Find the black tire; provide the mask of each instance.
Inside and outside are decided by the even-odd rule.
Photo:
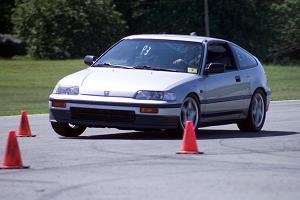
[[[86,127],[77,125],[72,125],[67,123],[51,122],[52,127],[54,131],[58,134],[62,136],[69,137],[76,137],[80,135],[85,131]]]
[[[253,95],[251,99],[251,101],[248,112],[248,115],[246,119],[242,121],[237,123],[238,128],[242,131],[247,132],[259,132],[262,128],[264,124],[266,115],[266,97],[263,91],[259,90],[257,90]]]
[[[166,130],[167,134],[176,137],[182,137],[185,124],[186,121],[188,120],[193,121],[193,122],[195,130],[196,133],[198,129],[200,124],[199,122],[200,116],[200,111],[199,102],[196,97],[193,96],[195,95],[188,95],[184,100],[182,104],[181,109],[178,127],[177,129],[170,129]]]

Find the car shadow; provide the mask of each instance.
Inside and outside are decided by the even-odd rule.
[[[291,135],[300,134],[299,132],[283,131],[275,131],[265,130],[258,132],[242,132],[238,130],[219,130],[206,129],[198,131],[197,135],[197,139],[223,139],[242,138],[256,138],[269,137],[284,136]]]
[[[175,134],[169,133],[162,131],[146,131],[144,132],[134,132],[116,133],[96,135],[81,136],[75,137],[60,137],[60,139],[69,139],[90,140],[111,140],[115,139],[122,140],[181,140],[183,136],[179,136]],[[279,131],[272,131],[266,130],[268,131],[254,132],[243,132],[236,130],[222,130],[204,129],[200,129],[197,133],[197,140],[217,139],[221,139],[244,138],[251,138],[272,137],[299,134],[299,132]]]

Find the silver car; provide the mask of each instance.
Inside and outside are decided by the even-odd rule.
[[[184,124],[188,120],[193,122],[195,129],[206,126],[236,123],[239,129],[243,131],[260,131],[263,127],[271,96],[271,93],[264,70],[258,59],[242,48],[231,42],[224,40],[206,37],[183,35],[174,35],[160,34],[158,35],[136,35],[125,37],[110,48],[99,57],[91,56],[85,56],[84,61],[89,67],[83,70],[65,77],[58,82],[49,98],[50,122],[55,132],[62,136],[71,137],[79,136],[88,127],[110,127],[122,129],[139,130],[154,129],[180,131],[184,128]]]

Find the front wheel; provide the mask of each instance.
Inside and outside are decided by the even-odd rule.
[[[183,102],[182,107],[181,105],[180,121],[180,125],[183,130],[184,128],[186,120],[187,121],[192,121],[195,128],[196,129],[198,128],[199,124],[199,116],[200,112],[197,100],[192,96],[188,96]]]
[[[190,95],[191,96],[186,97],[183,102],[181,108],[178,127],[177,129],[169,129],[164,131],[169,135],[177,137],[182,137],[185,124],[186,121],[192,121],[194,126],[195,131],[198,130],[199,126],[199,121],[200,111],[198,102],[194,96]]]
[[[74,125],[67,123],[51,122],[52,127],[54,131],[58,134],[62,136],[69,137],[76,137],[80,135],[85,131],[86,127],[78,125]]]
[[[257,132],[261,130],[264,124],[265,119],[266,115],[266,98],[264,94],[261,90],[257,90],[252,97],[248,112],[248,116],[247,117],[244,121],[240,122],[237,124],[239,129],[242,131]]]

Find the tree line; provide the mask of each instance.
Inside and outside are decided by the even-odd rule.
[[[48,58],[52,59],[81,57],[87,54],[93,54],[98,55],[119,39],[127,35],[149,33],[188,34],[195,31],[199,35],[205,35],[204,12],[204,0],[88,0],[84,1],[78,0],[2,0],[0,4],[0,33],[14,34],[25,43],[28,54],[36,58]],[[208,0],[210,36],[229,40],[245,48],[265,62],[299,62],[300,48],[300,0]]]

